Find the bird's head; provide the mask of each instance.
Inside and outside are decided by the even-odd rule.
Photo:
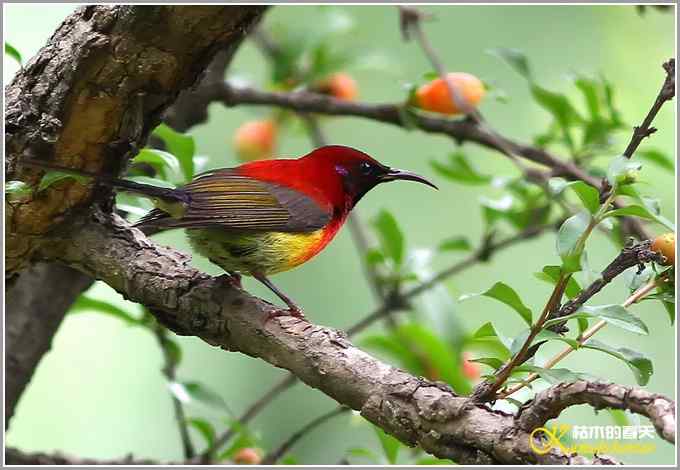
[[[327,188],[335,200],[342,197],[350,209],[370,190],[380,183],[401,180],[415,181],[438,189],[435,185],[423,177],[408,171],[391,168],[377,161],[365,153],[350,147],[335,145],[319,147],[303,157],[304,164],[315,174],[321,175],[327,183]]]

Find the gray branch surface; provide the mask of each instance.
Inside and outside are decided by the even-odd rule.
[[[520,428],[530,432],[537,427],[541,426],[548,420],[559,416],[562,411],[568,407],[581,404],[588,404],[597,409],[608,408],[628,410],[634,413],[646,416],[650,419],[660,437],[671,443],[675,443],[676,424],[675,411],[675,402],[662,395],[651,393],[642,389],[613,384],[595,382],[580,381],[570,384],[558,384],[537,394],[533,399],[520,408],[517,417],[517,422]]]

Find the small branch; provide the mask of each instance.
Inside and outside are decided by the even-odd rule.
[[[645,416],[650,419],[660,437],[671,443],[675,443],[676,422],[675,415],[675,402],[662,395],[650,393],[642,389],[598,382],[579,381],[571,384],[558,384],[539,393],[532,400],[520,407],[516,417],[516,421],[521,429],[530,432],[546,423],[550,419],[558,417],[567,407],[582,404],[588,404],[596,409],[609,408],[626,410]]]
[[[529,355],[529,350],[535,337],[542,329],[544,323],[550,314],[556,308],[564,294],[570,275],[561,274],[539,318],[531,327],[530,332],[519,351],[495,373],[495,377],[493,382],[485,381],[477,385],[473,391],[471,397],[476,401],[482,402],[492,400],[495,394],[503,385],[510,376],[514,368],[526,361]]]
[[[266,92],[247,87],[234,87],[226,82],[212,86],[210,91],[213,101],[218,101],[229,107],[240,105],[274,106],[295,111],[317,113],[328,115],[360,117],[401,127],[406,127],[400,111],[404,104],[372,104],[335,99],[329,96],[303,91],[287,93]],[[434,117],[413,113],[413,123],[424,132],[447,135],[459,143],[469,141],[505,154],[509,153],[550,168],[553,176],[562,176],[574,180],[581,180],[595,187],[599,187],[601,181],[572,163],[561,159],[557,156],[542,149],[514,141],[486,128],[481,128],[475,123],[467,119],[457,120]],[[651,235],[640,221],[634,218],[625,218],[631,232],[639,239],[648,239]],[[537,172],[529,170],[529,176]],[[617,208],[623,206],[615,204]]]
[[[651,244],[651,240],[646,240],[637,244],[626,246],[614,260],[601,272],[601,276],[578,295],[549,317],[549,319],[565,317],[575,312],[590,299],[599,292],[616,277],[631,267],[638,266],[640,271],[643,269],[645,264],[655,261],[661,261],[661,255],[650,249]],[[552,330],[558,332],[565,332],[563,323],[551,327]]]
[[[621,306],[626,307],[638,302],[644,297],[658,286],[659,282],[667,282],[662,278],[651,281],[647,284],[639,289],[628,298]],[[498,394],[498,399],[503,399],[515,393],[537,379],[539,375],[535,373],[531,373],[522,382],[518,383]],[[578,345],[581,346],[591,338],[599,331],[607,325],[606,320],[601,320],[582,333],[577,339]],[[553,367],[563,359],[576,350],[569,345],[545,363],[543,367],[549,369]]]
[[[238,420],[239,425],[245,425],[249,422],[272,401],[278,396],[286,390],[297,383],[297,378],[292,374],[288,373],[284,378],[270,389],[256,401],[248,407]],[[201,454],[201,463],[210,463],[216,451],[224,445],[236,434],[236,427],[231,427],[217,438],[213,444]]]
[[[162,372],[169,384],[176,382],[176,375],[177,359],[174,355],[169,345],[169,341],[167,336],[168,330],[160,324],[156,324],[153,329],[154,334],[162,351],[164,363]],[[183,449],[184,457],[188,460],[193,458],[195,454],[195,450],[191,440],[182,402],[173,394],[171,394],[173,405],[174,413]]]
[[[666,76],[663,84],[651,108],[640,126],[635,127],[631,140],[623,154],[626,158],[631,158],[643,139],[657,131],[657,129],[651,126],[654,119],[665,102],[673,99],[675,95],[675,59],[672,58],[663,64],[663,67],[666,72]]]
[[[324,423],[335,417],[350,411],[350,408],[340,406],[314,419],[293,434],[279,447],[265,456],[262,461],[262,465],[273,465],[291,449],[299,440],[319,426]]]
[[[118,459],[102,460],[95,459],[74,457],[58,452],[50,454],[42,452],[29,452],[10,447],[5,449],[5,464],[12,465],[48,465],[52,466],[61,465],[73,465],[80,466],[101,465],[105,466],[132,465],[140,466],[145,465],[160,465],[164,464],[171,465],[183,464],[185,462],[160,462],[149,459],[138,459],[130,455]]]

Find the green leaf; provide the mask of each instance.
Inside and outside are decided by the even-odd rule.
[[[177,178],[180,174],[180,164],[178,159],[170,153],[155,149],[147,148],[143,148],[135,157],[133,161],[136,163],[146,163],[152,166],[166,179],[179,183],[184,182],[182,178]]]
[[[595,188],[582,181],[574,181],[568,182],[563,178],[557,177],[555,178],[551,178],[548,182],[549,188],[554,195],[558,195],[567,188],[571,188],[579,198],[586,209],[593,214],[596,213],[599,208],[599,191]]]
[[[431,363],[433,367],[441,375],[441,380],[450,384],[457,393],[466,394],[470,392],[470,384],[462,375],[459,365],[459,354],[451,345],[443,340],[433,331],[429,328],[419,323],[411,323],[400,325],[396,331],[396,337],[412,347],[415,346],[416,350]]]
[[[457,237],[450,238],[441,242],[438,247],[438,251],[468,251],[472,248],[470,242],[466,237],[459,236]]]
[[[592,306],[583,306],[577,312],[562,318],[550,320],[544,323],[544,327],[548,327],[566,320],[566,321],[578,318],[598,318],[606,321],[611,324],[632,332],[639,334],[648,334],[648,328],[641,320],[634,315],[630,313],[621,305],[613,304],[612,305]]]
[[[228,448],[219,455],[217,460],[219,461],[232,458],[237,451],[246,447],[258,447],[258,439],[246,426],[235,420],[233,420],[229,423],[233,432],[236,433],[236,437]]]
[[[86,176],[55,170],[48,170],[43,176],[38,186],[38,191],[42,191],[55,184],[61,181],[68,179],[73,179],[77,181],[82,184],[86,184],[91,178]]]
[[[28,184],[22,181],[13,180],[6,182],[5,187],[5,194],[8,195],[10,200],[19,199],[26,196],[30,195],[32,191],[32,187]]]
[[[674,161],[666,154],[660,150],[656,149],[649,149],[647,150],[639,150],[636,152],[636,156],[642,158],[655,164],[662,168],[672,172],[674,171]]]
[[[581,211],[564,222],[558,231],[556,244],[557,252],[563,261],[563,266],[566,272],[574,272],[580,270],[580,258],[582,253],[583,247],[578,244],[580,238],[586,232],[591,220],[590,214],[586,211]]]
[[[517,72],[525,78],[529,80],[532,80],[531,72],[528,60],[522,52],[516,49],[506,48],[496,48],[486,51],[490,54],[500,58],[513,68]]]
[[[359,457],[365,458],[376,464],[380,463],[379,457],[372,451],[368,449],[364,448],[359,448],[355,447],[347,450],[348,456]]]
[[[495,370],[500,368],[503,364],[503,362],[501,359],[493,357],[482,357],[480,358],[472,359],[468,362],[471,362],[480,363],[488,366]]]
[[[642,166],[639,162],[629,159],[622,155],[612,159],[607,170],[607,179],[610,185],[615,188],[618,186],[632,182],[635,176]]]
[[[380,428],[376,426],[372,426],[379,440],[388,463],[392,465],[396,464],[401,443],[397,439],[392,436],[387,434]]]
[[[475,331],[471,337],[471,341],[481,341],[483,342],[492,339],[496,340],[506,358],[509,357],[512,340],[499,332],[493,325],[491,322],[487,322]]]
[[[670,302],[665,301],[661,301],[669,317],[670,323],[672,327],[674,325],[675,317],[675,304]]]
[[[195,142],[193,137],[180,133],[164,124],[161,124],[152,132],[163,140],[169,152],[175,156],[179,161],[185,180],[190,181],[194,175],[194,166]]]
[[[577,123],[582,122],[582,118],[565,95],[548,90],[536,84],[531,84],[531,93],[537,103],[551,114],[559,124],[566,142],[570,149],[574,150],[572,141],[568,130]]]
[[[613,87],[609,81],[605,77],[601,76],[600,79],[602,83],[605,97],[605,102],[607,106],[610,116],[610,120],[612,124],[618,127],[622,127],[624,125],[623,121],[620,116],[620,112],[616,108],[614,102],[614,92]]]
[[[438,72],[434,71],[429,71],[425,73],[422,75],[422,79],[426,81],[431,81],[435,80],[439,78],[439,76]]]
[[[562,336],[552,331],[543,329],[534,338],[531,343],[531,345],[547,341],[559,341],[567,344],[574,349],[578,349],[579,345],[576,340]],[[525,329],[513,339],[512,345],[510,349],[510,352],[513,356],[518,353],[528,338],[530,333],[530,329]]]
[[[439,459],[435,457],[424,457],[415,461],[415,465],[431,466],[434,465],[446,465],[450,466],[454,462],[451,460],[443,459]]]
[[[409,348],[406,344],[394,335],[387,335],[378,334],[365,337],[359,341],[359,345],[363,348],[380,353],[381,352],[398,361],[402,367],[413,374],[424,375],[425,372],[420,361],[416,356],[413,350]]]
[[[568,184],[568,187],[572,189],[577,195],[583,204],[585,208],[589,210],[591,214],[595,214],[598,210],[600,205],[599,198],[599,191],[592,186],[582,181],[575,181]]]
[[[584,348],[596,350],[604,352],[625,362],[630,368],[634,375],[638,385],[643,386],[647,384],[653,372],[653,366],[651,360],[638,352],[624,347],[616,348],[596,340],[592,339],[581,346]]]
[[[158,178],[154,178],[145,176],[133,176],[128,178],[129,180],[144,184],[156,186],[164,188],[174,189],[176,187],[172,183]]]
[[[675,231],[675,224],[659,214],[655,214],[650,208],[633,204],[622,208],[611,210],[605,213],[603,217],[613,217],[630,216],[637,217],[648,220],[654,221],[667,228],[672,231]]]
[[[210,447],[214,444],[216,435],[215,430],[211,423],[203,419],[197,418],[191,418],[186,420],[187,425],[193,428],[199,432],[206,442],[206,446]]]
[[[404,236],[400,229],[394,216],[386,210],[382,209],[374,221],[374,225],[377,231],[384,254],[388,257],[393,260],[396,266],[401,266],[403,259],[405,248]]]
[[[627,426],[630,424],[626,412],[622,410],[618,409],[610,409],[606,409],[608,413],[611,417],[615,425],[622,426]]]
[[[171,357],[171,359],[175,365],[179,365],[181,363],[183,354],[182,355],[182,350],[177,341],[171,338],[167,337],[163,341],[163,346]]]
[[[6,42],[5,43],[5,53],[14,59],[21,65],[22,63],[22,59],[21,55],[16,48],[11,45],[10,43]]]
[[[543,267],[542,272],[534,273],[534,276],[539,279],[555,285],[560,277],[561,271],[561,266],[548,265]],[[568,280],[565,292],[568,298],[572,299],[578,296],[582,289],[578,282],[577,282],[572,275]]]
[[[459,300],[462,301],[475,296],[484,296],[495,299],[507,305],[517,312],[528,325],[531,325],[532,317],[532,311],[524,305],[520,297],[510,286],[502,282],[498,282],[489,289],[483,293],[466,295],[462,296]]]
[[[449,155],[449,164],[445,165],[435,161],[430,162],[433,169],[443,176],[454,181],[465,184],[476,185],[482,185],[487,184],[492,180],[492,176],[484,175],[478,172],[466,158],[464,154],[460,152],[456,152]]]
[[[577,88],[580,90],[584,97],[591,119],[596,120],[600,120],[600,101],[597,83],[593,80],[585,76],[581,75],[576,78],[574,82]]]
[[[565,368],[551,369],[529,365],[523,365],[524,368],[529,371],[537,374],[544,380],[550,384],[567,383],[572,383],[585,378],[583,374],[577,373]]]
[[[375,248],[371,248],[365,253],[366,262],[371,265],[381,264],[385,262],[385,257],[383,253],[379,249]]]
[[[190,397],[194,400],[225,412],[231,416],[233,415],[225,400],[216,392],[212,390],[204,384],[196,381],[191,381],[187,382],[180,382]]]
[[[79,313],[95,311],[109,315],[119,319],[132,326],[138,326],[143,325],[142,320],[131,315],[124,310],[108,302],[96,299],[83,294],[79,296],[69,309],[69,313]]]

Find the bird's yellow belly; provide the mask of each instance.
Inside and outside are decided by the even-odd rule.
[[[264,232],[256,233],[232,233],[221,230],[205,229],[191,229],[186,231],[190,242],[197,252],[206,257],[226,271],[239,272],[245,274],[256,272],[266,275],[282,272],[293,268],[305,262],[318,253],[327,243],[323,229],[307,233]]]

